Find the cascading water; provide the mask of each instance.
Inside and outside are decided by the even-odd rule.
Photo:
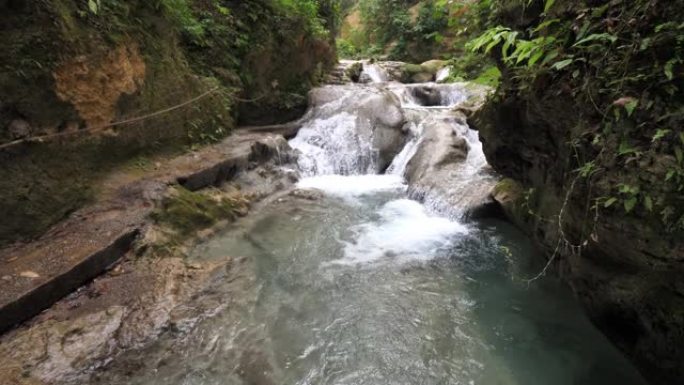
[[[451,68],[448,66],[446,66],[442,68],[436,73],[435,80],[436,82],[440,83],[446,81],[449,77],[451,73]]]
[[[157,343],[115,359],[94,384],[175,385],[196,384],[324,385],[447,384],[568,385],[645,384],[636,371],[591,325],[568,290],[550,277],[529,285],[523,280],[541,269],[532,244],[512,226],[496,220],[464,223],[455,216],[438,215],[446,204],[462,207],[461,198],[485,194],[480,187],[492,181],[477,136],[451,108],[469,96],[463,85],[406,85],[384,83],[367,85],[328,86],[312,91],[312,106],[291,146],[298,150],[302,177],[297,186],[308,194],[290,194],[277,199],[193,250],[190,261],[224,261],[227,255],[247,257],[252,264],[250,286],[237,293],[228,281],[210,291],[228,304],[214,316],[187,331],[169,330]],[[425,205],[409,196],[442,202]],[[422,97],[434,98],[427,106]],[[415,93],[422,88],[428,95]]]
[[[389,77],[385,70],[378,65],[370,63],[366,63],[363,67],[363,73],[369,78],[371,82],[376,83],[381,83],[389,81]]]

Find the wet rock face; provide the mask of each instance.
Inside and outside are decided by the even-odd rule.
[[[462,136],[462,134],[454,130],[452,125],[446,119],[426,126],[424,135],[424,139],[414,157],[409,163],[407,170],[407,178],[410,184],[415,184],[421,182],[426,182],[425,178],[434,179],[433,175],[441,171],[446,167],[452,164],[457,164],[464,161],[468,154],[470,148],[467,142]]]
[[[311,92],[309,97],[312,108],[300,122],[302,127],[297,136],[289,143],[295,147],[315,147],[318,151],[310,152],[308,156],[300,157],[300,167],[308,173],[381,173],[390,165],[393,159],[401,150],[406,140],[407,133],[404,129],[406,120],[398,97],[386,88],[373,86],[362,87],[356,86],[335,86],[316,89]]]
[[[407,166],[406,175],[411,195],[444,212],[459,216],[487,215],[491,204],[490,193],[498,178],[489,173],[483,159],[477,159],[477,151],[473,151],[471,143],[475,143],[477,138],[469,138],[470,132],[463,115],[456,113],[446,112],[424,123],[423,136],[414,156]],[[455,182],[458,178],[468,179],[469,183],[465,189],[463,184]]]
[[[411,89],[411,93],[416,100],[423,106],[438,106],[443,105],[443,101],[440,93],[437,89],[430,87],[424,86],[426,87],[414,87]]]
[[[684,245],[681,240],[663,233],[649,221],[619,212],[615,214],[600,212],[594,224],[594,215],[587,216],[586,201],[589,191],[580,183],[569,200],[563,218],[563,231],[572,243],[586,243],[581,252],[562,247],[556,260],[559,273],[571,286],[584,305],[591,319],[608,337],[632,359],[646,377],[658,384],[677,383],[684,375],[684,318],[684,290],[680,282],[684,273]],[[546,100],[542,105],[511,96],[497,101],[491,101],[471,118],[471,125],[479,129],[487,159],[492,166],[518,186],[511,184],[494,195],[511,219],[532,236],[551,254],[558,243],[559,235],[557,218],[575,174],[568,163],[572,156],[566,143],[569,134],[580,118],[572,100],[559,98]],[[532,207],[523,209],[524,191],[534,188],[535,194],[527,203]],[[625,170],[608,169],[604,179],[609,180]],[[591,236],[586,236],[586,228],[593,228]],[[554,220],[539,220],[534,218],[554,218]],[[535,216],[527,215],[531,208]]]

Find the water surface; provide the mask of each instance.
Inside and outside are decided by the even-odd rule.
[[[568,385],[643,384],[635,370],[584,317],[580,308],[567,289],[550,277],[528,286],[524,281],[542,268],[535,261],[541,260],[525,237],[508,224],[494,220],[465,224],[430,213],[420,203],[406,199],[406,187],[394,176],[329,176],[304,179],[299,185],[324,191],[321,197],[314,200],[288,197],[269,205],[193,251],[197,260],[220,260],[228,255],[248,256],[252,261],[253,287],[242,293],[225,292],[225,297],[240,295],[250,299],[241,306],[228,307],[189,332],[170,331],[150,348],[130,354],[101,377],[101,383],[124,384],[279,384],[283,385],[326,384],[399,384]]]

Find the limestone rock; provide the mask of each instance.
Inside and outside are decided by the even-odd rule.
[[[434,79],[434,75],[430,73],[426,72],[421,72],[411,76],[411,81],[414,83],[424,83],[432,81]]]
[[[441,69],[447,66],[448,62],[443,60],[431,60],[425,62],[421,64],[421,68],[422,68],[424,72],[429,73],[434,75],[435,74]]]
[[[424,200],[427,205],[444,212],[467,216],[485,206],[492,203],[490,192],[496,182],[496,177],[480,168],[484,163],[472,164],[468,156],[472,146],[466,136],[470,134],[468,126],[464,124],[458,124],[463,118],[457,115],[444,115],[425,124],[422,141],[419,145],[415,154],[407,166],[406,175],[409,185],[410,194],[415,198]],[[468,178],[469,184],[457,183],[449,183],[458,178]],[[458,128],[454,130],[454,122]]]

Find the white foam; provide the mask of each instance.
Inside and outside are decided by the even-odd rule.
[[[341,112],[327,118],[314,119],[303,126],[299,131],[296,137],[289,141],[289,145],[301,152],[298,163],[304,175],[338,174],[355,173],[371,173],[374,169],[372,162],[372,148],[369,140],[359,137],[357,126],[357,117],[347,112]]]
[[[354,198],[380,192],[404,192],[408,189],[402,177],[398,175],[380,175],[369,174],[365,175],[323,175],[304,178],[297,183],[297,188],[308,189],[318,189],[328,194],[344,198]]]
[[[391,258],[401,262],[431,259],[438,255],[438,251],[447,247],[455,241],[455,235],[467,233],[467,228],[462,224],[442,217],[430,216],[422,205],[415,201],[407,199],[401,199],[388,202],[379,212],[380,220],[356,226],[354,230],[356,234],[355,241],[345,243],[344,258],[333,263],[340,264],[358,264],[375,262],[383,258]]]
[[[379,66],[375,64],[365,64],[363,67],[363,73],[367,74],[373,83],[380,83],[388,81],[388,76],[386,72]]]
[[[408,164],[416,153],[423,139],[421,135],[423,129],[422,124],[419,127],[414,124],[410,127],[411,137],[402,150],[393,160],[386,173],[395,175],[404,176]]]
[[[442,68],[437,72],[435,81],[438,83],[441,83],[446,81],[450,75],[452,69],[448,66],[446,66]]]

